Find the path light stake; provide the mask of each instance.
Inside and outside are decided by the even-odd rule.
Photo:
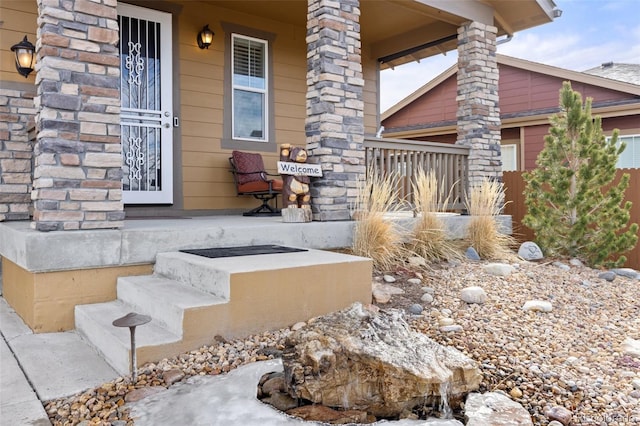
[[[135,328],[140,325],[143,325],[151,321],[151,317],[133,312],[131,312],[124,316],[113,321],[112,325],[118,327],[128,327],[130,331],[131,349],[131,374],[133,383],[137,383],[137,361],[136,356],[135,333]]]

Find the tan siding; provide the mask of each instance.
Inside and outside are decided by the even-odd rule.
[[[35,83],[35,73],[31,74],[28,79],[18,74],[15,68],[15,58],[14,53],[10,51],[11,46],[21,41],[26,34],[29,41],[36,45],[37,13],[37,4],[35,0],[2,0],[0,3],[0,14],[3,24],[0,28],[0,81],[28,82]]]

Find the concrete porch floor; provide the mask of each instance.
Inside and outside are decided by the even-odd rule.
[[[0,223],[0,256],[9,260],[29,272],[43,272],[144,264],[154,263],[156,254],[184,249],[270,244],[317,249],[333,249],[351,246],[355,221],[292,223],[283,223],[281,217],[199,216],[180,218],[169,218],[127,219],[122,229],[42,232],[31,230],[29,221],[7,222]],[[462,238],[470,217],[445,213],[442,217],[451,239]],[[392,219],[405,227],[410,228],[415,220],[410,214],[395,214]],[[502,232],[511,233],[511,216],[498,216]]]

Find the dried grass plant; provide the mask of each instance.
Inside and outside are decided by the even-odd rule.
[[[467,243],[475,249],[481,258],[491,260],[507,259],[514,256],[512,249],[516,241],[513,237],[499,232],[496,217],[501,213],[505,197],[503,183],[484,179],[480,185],[471,188],[470,193],[465,202],[468,211],[471,217],[467,232]]]
[[[442,211],[449,201],[453,188],[450,188],[448,196],[444,196],[444,187],[438,185],[434,170],[427,173],[421,169],[417,173],[415,181],[412,185],[416,208],[418,216],[408,248],[412,252],[428,261],[434,261],[448,259],[456,259],[462,257],[459,250],[454,242],[448,239],[443,221],[438,217],[437,213]]]
[[[391,269],[406,257],[403,242],[405,237],[402,231],[390,220],[385,218],[386,214],[398,211],[401,207],[398,202],[397,177],[393,175],[382,176],[369,168],[366,180],[358,180],[358,196],[352,208],[352,216],[356,221],[352,250],[354,255],[372,258],[374,268],[382,271]]]

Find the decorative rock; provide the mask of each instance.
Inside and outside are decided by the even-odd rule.
[[[376,282],[372,282],[372,293],[373,297],[377,303],[383,304],[388,303],[393,295],[398,294],[403,294],[405,291],[397,287],[386,284],[381,284]]]
[[[440,331],[445,332],[458,332],[463,331],[463,327],[460,325],[454,324],[452,325],[448,325],[440,327]]]
[[[431,304],[432,303],[434,299],[432,295],[428,293],[422,294],[421,301],[427,304]]]
[[[390,275],[385,275],[384,274],[383,279],[386,283],[392,283],[396,281],[396,278]]]
[[[263,399],[262,402],[272,405],[275,408],[281,411],[285,412],[294,408],[298,406],[298,402],[296,400],[286,393],[279,392],[275,392],[270,396]]]
[[[441,399],[438,390],[442,383],[449,382],[450,405],[455,408],[460,402],[463,395],[478,388],[482,377],[476,363],[456,349],[440,345],[422,333],[412,330],[405,321],[402,311],[389,309],[376,314],[366,310],[361,304],[357,303],[347,309],[317,318],[305,328],[294,333],[287,338],[283,355],[283,363],[287,388],[292,397],[303,398],[315,403],[337,408],[364,410],[376,416],[391,417],[425,404],[430,405]],[[411,342],[409,350],[406,342]]]
[[[466,249],[465,255],[468,260],[476,261],[480,261],[481,259],[475,248],[471,247],[470,247]]]
[[[548,426],[563,426],[562,423],[559,422],[555,420],[554,420],[550,422],[549,421]]]
[[[415,315],[419,315],[422,313],[423,309],[422,305],[415,303],[417,304],[412,304],[409,308],[409,312]]]
[[[523,395],[523,393],[519,388],[515,387],[512,389],[511,389],[510,393],[509,393],[512,398],[517,399],[521,398]]]
[[[291,326],[291,330],[294,331],[296,331],[304,327],[307,324],[304,322],[298,322]]]
[[[568,271],[570,270],[570,266],[558,261],[552,263],[552,265],[564,271]]]
[[[564,407],[559,406],[555,406],[545,410],[544,414],[548,418],[559,422],[566,426],[571,422],[572,414],[569,410]]]
[[[565,361],[566,364],[570,365],[574,365],[578,360],[578,358],[574,356],[569,356]]]
[[[631,338],[627,337],[622,343],[622,352],[627,355],[634,357],[640,357],[640,340],[635,340]]]
[[[423,281],[418,278],[412,278],[407,280],[408,283],[414,285],[421,285]]]
[[[606,271],[598,274],[598,278],[603,279],[609,282],[613,282],[616,277],[617,276],[615,272],[611,271]]]
[[[640,390],[640,379],[636,379],[632,380],[632,385],[635,390]]]
[[[270,396],[276,393],[285,391],[285,387],[284,374],[278,374],[267,380],[262,386],[262,391],[264,395]]]
[[[576,258],[571,258],[569,262],[570,265],[576,267],[584,267],[584,266],[583,262]]]
[[[465,302],[471,304],[482,304],[486,302],[487,297],[486,293],[482,287],[476,286],[471,286],[473,287],[468,287],[461,290],[460,298]]]
[[[166,385],[168,387],[175,383],[181,380],[185,377],[185,375],[183,371],[179,369],[172,369],[163,373],[163,377]]]
[[[453,325],[455,322],[453,319],[445,317],[441,317],[438,321],[439,325],[442,327]]]
[[[136,402],[141,400],[149,396],[162,392],[166,390],[166,388],[161,386],[152,386],[148,387],[139,388],[135,389],[126,394],[125,398],[124,398],[126,402]]]
[[[424,293],[428,293],[432,295],[436,294],[435,293],[435,290],[433,288],[429,287],[421,287],[421,291],[423,291]]]
[[[518,255],[523,259],[529,261],[534,261],[543,259],[543,255],[542,251],[536,243],[529,241],[526,242],[522,243],[518,251]]]
[[[499,263],[491,263],[484,266],[483,270],[485,273],[497,276],[507,276],[514,272],[515,268],[511,265]]]
[[[529,300],[523,305],[522,309],[526,311],[530,311],[551,312],[552,310],[552,305],[549,301],[533,300]]]
[[[407,259],[409,266],[419,268],[423,267],[427,267],[427,263],[425,259],[419,256],[412,256]]]
[[[483,394],[473,393],[469,394],[465,403],[465,416],[467,420],[466,426],[490,426],[533,425],[530,414],[524,407],[510,399],[505,394],[494,392],[490,392]]]
[[[617,275],[632,279],[640,280],[640,272],[630,268],[616,268],[610,270],[615,273]]]
[[[294,408],[287,411],[289,415],[300,418],[306,421],[310,421],[333,424],[341,424],[364,423],[367,419],[367,412],[355,410],[338,411],[322,405],[307,405],[300,407]]]

